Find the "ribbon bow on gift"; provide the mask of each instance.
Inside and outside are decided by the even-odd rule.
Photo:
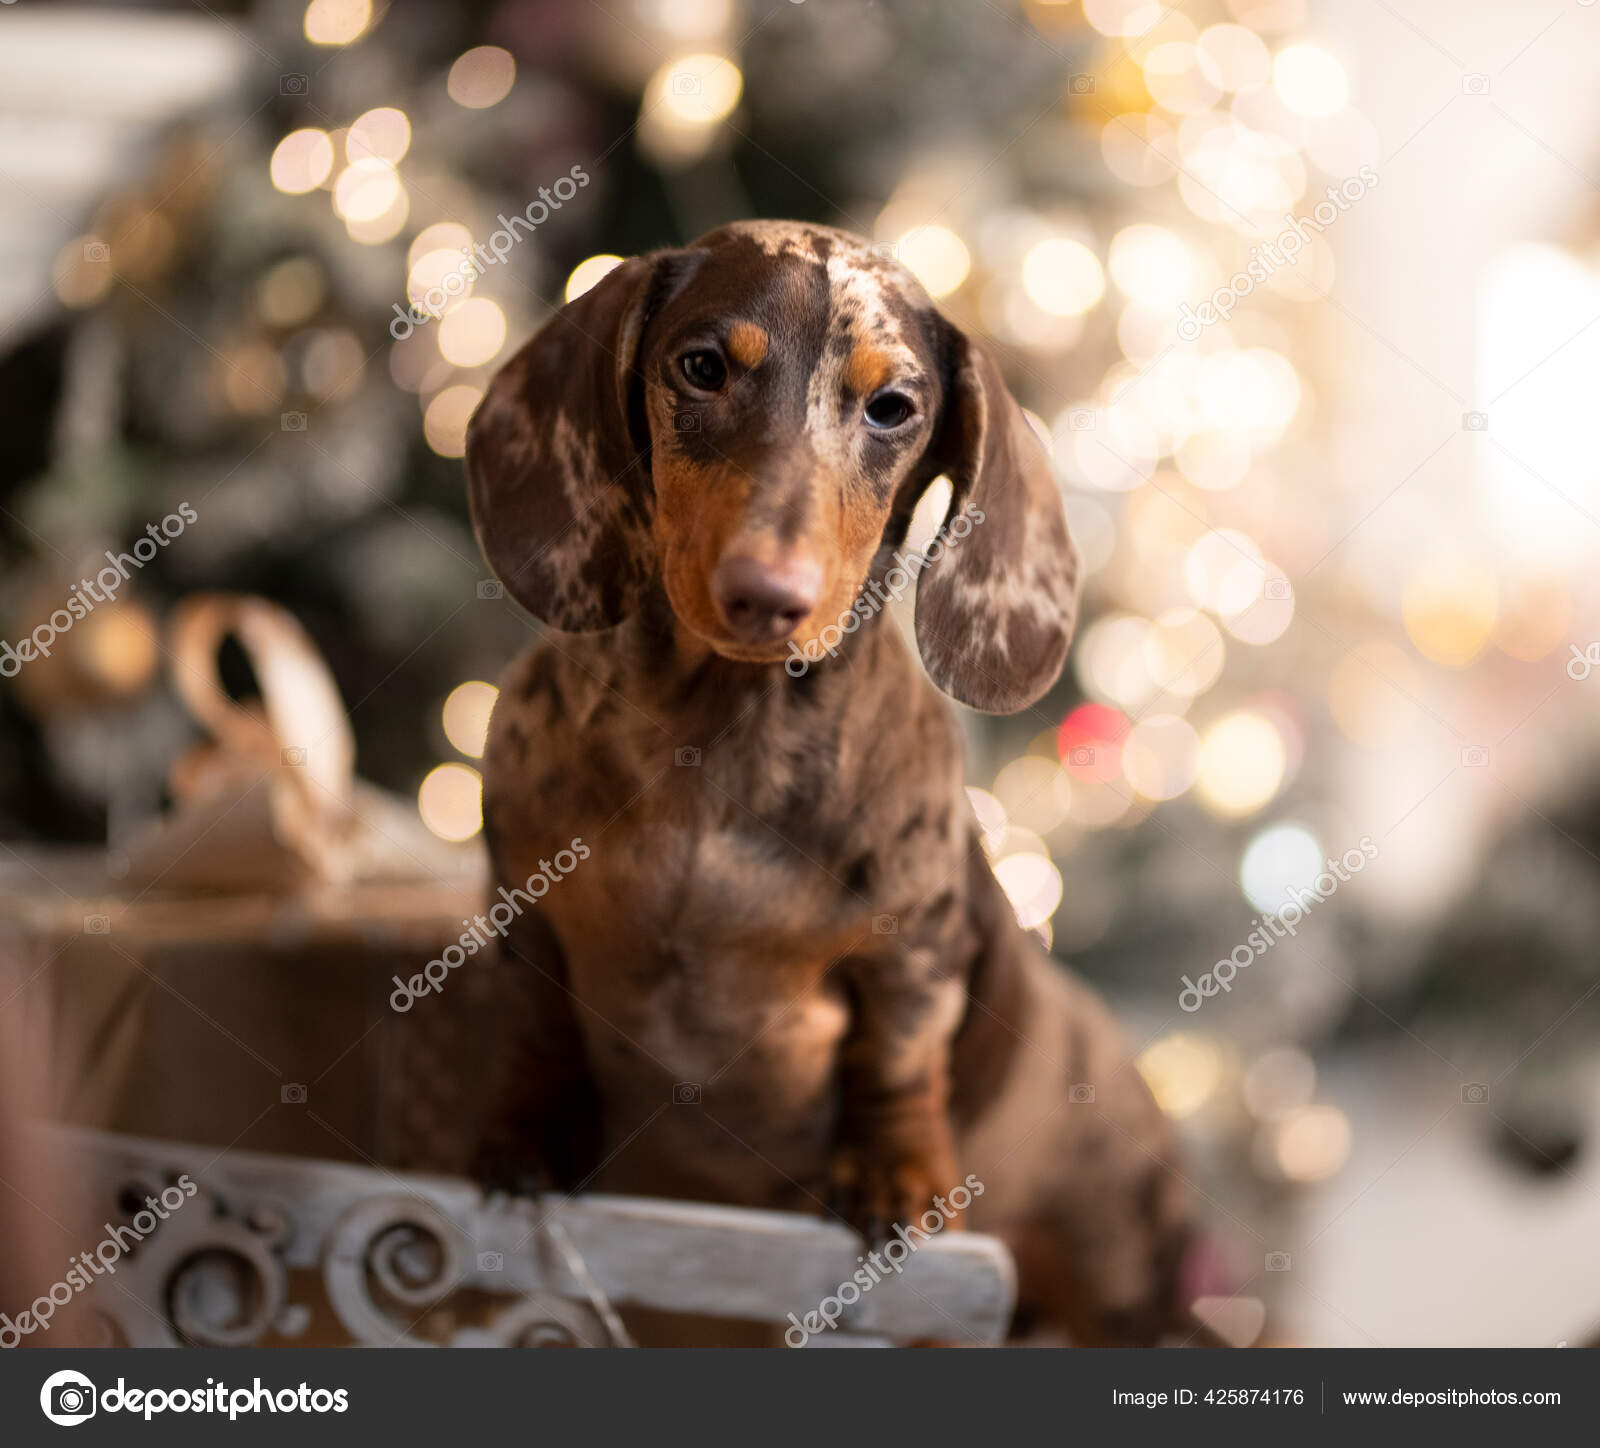
[[[324,660],[299,623],[287,611],[257,596],[215,593],[190,596],[177,606],[171,622],[170,676],[188,711],[211,735],[175,761],[169,778],[176,805],[172,814],[148,827],[128,846],[128,884],[150,888],[230,890],[287,890],[320,882],[460,876],[473,854],[445,846],[425,830],[408,804],[355,777],[353,735],[340,695]],[[219,650],[231,636],[248,658],[260,690],[260,699],[242,703],[230,697],[218,673]]]

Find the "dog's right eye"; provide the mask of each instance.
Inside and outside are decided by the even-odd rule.
[[[679,363],[684,376],[692,386],[700,390],[710,392],[718,391],[726,381],[727,369],[722,359],[716,352],[709,350],[698,350],[686,354]]]

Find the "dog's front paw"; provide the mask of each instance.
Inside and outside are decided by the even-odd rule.
[[[514,1196],[534,1196],[560,1188],[555,1173],[537,1158],[530,1155],[526,1142],[496,1135],[481,1143],[470,1167],[470,1176],[486,1194],[501,1193]]]
[[[830,1208],[871,1242],[882,1242],[896,1226],[934,1230],[932,1218],[924,1219],[929,1212],[941,1220],[937,1230],[962,1229],[961,1217],[950,1206],[947,1195],[962,1182],[951,1153],[936,1149],[914,1150],[853,1143],[839,1147],[831,1160],[827,1185]]]

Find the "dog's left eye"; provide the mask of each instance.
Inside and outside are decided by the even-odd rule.
[[[684,377],[695,387],[706,392],[714,392],[720,389],[726,380],[727,374],[726,364],[716,352],[708,350],[697,350],[687,354],[679,361]]]
[[[869,426],[882,430],[892,429],[905,423],[915,413],[915,405],[906,395],[895,392],[883,392],[871,399],[865,408],[865,418]]]

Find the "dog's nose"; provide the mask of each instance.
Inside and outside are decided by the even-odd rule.
[[[808,560],[794,559],[773,566],[748,555],[731,555],[720,562],[712,578],[712,595],[725,624],[735,635],[750,641],[778,640],[793,631],[815,608],[822,583],[820,566]]]

